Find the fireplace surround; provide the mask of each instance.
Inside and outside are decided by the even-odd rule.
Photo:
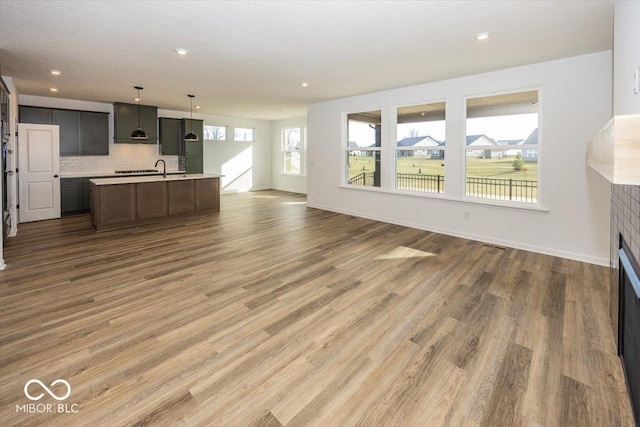
[[[622,235],[619,235],[620,247],[618,251],[619,263],[619,277],[618,282],[619,288],[618,311],[618,353],[621,359],[626,379],[630,399],[637,425],[640,425],[640,266],[638,260],[634,257],[628,244]]]

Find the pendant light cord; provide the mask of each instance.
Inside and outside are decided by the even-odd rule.
[[[190,132],[193,133],[193,101],[193,96],[190,96]]]
[[[140,90],[138,89],[137,91],[138,95],[137,97],[138,99],[137,103],[138,105],[138,129],[140,129],[140,95],[139,97]]]

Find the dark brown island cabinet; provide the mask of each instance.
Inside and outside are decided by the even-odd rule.
[[[91,179],[91,222],[97,231],[109,230],[130,227],[155,222],[176,215],[211,213],[220,211],[220,175],[210,174],[188,174],[184,175],[151,176],[120,178]]]

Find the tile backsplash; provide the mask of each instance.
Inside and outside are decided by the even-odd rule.
[[[610,317],[617,337],[618,315],[619,265],[618,250],[620,246],[619,236],[622,235],[630,248],[633,256],[640,262],[640,186],[628,185],[612,185],[611,216],[610,259],[611,272],[610,289]]]
[[[159,159],[165,160],[167,169],[169,171],[179,170],[179,163],[178,156],[159,155],[159,145],[151,144],[128,144],[122,143],[118,144],[112,143],[109,146],[109,156],[66,156],[60,157],[60,173],[83,173],[112,172],[118,170],[153,169],[155,162]]]

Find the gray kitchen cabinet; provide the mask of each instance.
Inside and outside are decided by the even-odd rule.
[[[162,148],[162,154],[166,155],[170,155],[203,156],[203,120],[159,118],[160,141]],[[198,137],[198,142],[185,142],[184,137],[187,133],[193,131]]]
[[[187,173],[203,173],[203,121],[194,119],[182,119],[182,129],[183,137],[189,132],[195,133],[198,137],[198,141],[194,142],[183,142],[186,161],[186,169]]]
[[[157,144],[158,132],[157,107],[151,106],[140,105],[140,127],[138,124],[138,104],[114,103],[114,143],[136,143]],[[130,138],[132,132],[138,128],[139,127],[148,135],[148,140],[134,140]]]
[[[163,155],[184,155],[184,144],[183,140],[184,136],[182,133],[182,123],[181,119],[165,118],[161,118],[158,120],[159,132],[159,136],[161,147],[161,151]]]
[[[198,142],[185,142],[184,143],[185,147],[184,153],[188,156],[203,156],[203,120],[189,119],[182,119],[182,137],[183,141],[184,141],[184,137],[187,133],[191,132],[195,133],[198,137]]]
[[[48,108],[37,107],[23,106],[19,106],[19,122],[22,123],[45,124],[52,124],[52,109]]]
[[[62,178],[60,185],[61,209],[61,215],[81,212],[87,209],[84,204],[83,185],[83,178]]]
[[[203,173],[203,156],[194,156],[186,155],[186,173],[189,174],[199,173]]]
[[[19,119],[21,123],[52,124],[59,126],[60,155],[65,156],[98,155],[109,155],[108,113],[86,111],[20,106],[20,115]]]
[[[83,177],[79,178],[65,178],[61,179],[61,215],[67,215],[72,214],[85,213],[90,211],[90,183],[91,177]]]
[[[93,178],[86,177],[82,178],[83,196],[82,194],[83,200],[83,211],[89,211],[91,206],[90,193],[91,186],[90,181]]]
[[[59,126],[59,147],[61,156],[72,156],[80,154],[81,128],[81,111],[56,109],[52,111],[52,124]]]
[[[82,111],[81,116],[79,155],[109,155],[109,140],[108,117],[107,113],[92,112]]]

